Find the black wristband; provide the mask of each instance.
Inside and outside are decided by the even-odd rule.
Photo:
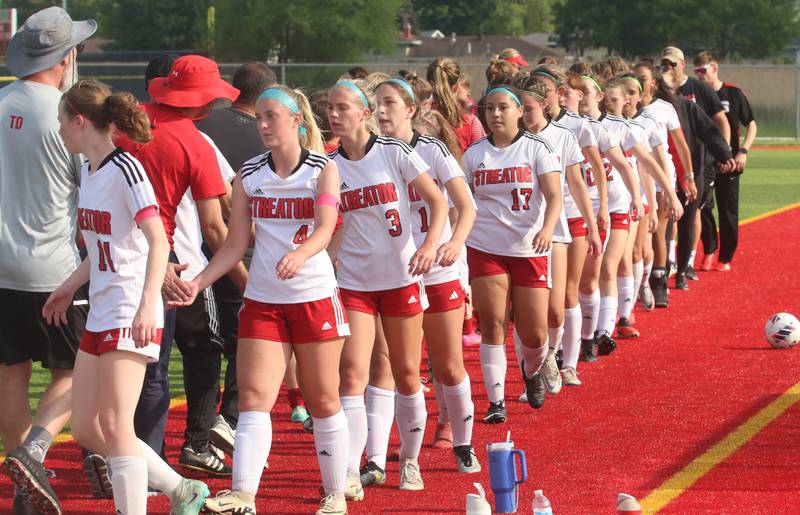
[[[739,149],[739,153],[741,153],[745,155],[748,154],[748,149],[743,147]]]

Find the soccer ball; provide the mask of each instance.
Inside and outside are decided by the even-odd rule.
[[[783,312],[773,315],[767,322],[765,328],[766,339],[772,347],[782,349],[791,348],[800,342],[800,322],[794,315]]]

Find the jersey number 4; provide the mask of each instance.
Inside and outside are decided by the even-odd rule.
[[[294,236],[293,241],[294,244],[299,245],[308,239],[308,233],[309,225],[303,224],[298,230]]]
[[[532,188],[520,188],[518,189],[513,189],[511,192],[512,200],[512,204],[511,209],[514,211],[525,210],[529,210],[529,203],[532,196],[533,190]],[[524,201],[520,207],[520,197],[524,197]]]
[[[109,270],[114,273],[116,273],[115,267],[111,257],[110,246],[110,242],[105,242],[98,240],[97,242],[99,258],[98,267],[100,271],[105,271]]]

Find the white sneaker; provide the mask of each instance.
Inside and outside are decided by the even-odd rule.
[[[577,373],[575,369],[571,367],[568,367],[562,370],[563,384],[569,386],[579,386],[583,384],[578,377]]]
[[[361,501],[364,497],[364,493],[359,474],[348,469],[344,496],[346,500],[357,501]]]
[[[555,358],[556,349],[550,349],[540,371],[544,380],[545,386],[548,392],[553,395],[558,394],[562,388],[562,379]]]
[[[209,433],[210,439],[214,446],[230,456],[231,454],[232,456],[235,438],[235,431],[227,422],[222,415],[218,415],[214,426],[211,428]]]
[[[205,504],[205,511],[212,513],[237,515],[256,514],[256,508],[255,503],[250,501],[249,496],[242,492],[227,490],[222,490],[213,498],[206,499]]]
[[[315,515],[345,515],[347,512],[347,506],[344,494],[334,494],[336,493],[325,496],[320,502],[320,508],[315,513]]]
[[[210,494],[206,484],[197,480],[183,478],[177,489],[170,495],[171,505],[170,515],[198,515],[203,508],[205,501]]]
[[[417,458],[406,458],[400,460],[400,465],[399,469],[400,477],[400,490],[407,490],[416,491],[424,489],[424,484],[422,479]]]

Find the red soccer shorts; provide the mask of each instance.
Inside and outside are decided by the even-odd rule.
[[[350,335],[346,314],[338,290],[333,296],[315,301],[287,304],[264,303],[245,298],[239,314],[239,338],[255,339],[296,344],[316,342],[336,339]]]
[[[369,314],[374,316],[403,317],[416,315],[423,312],[428,306],[424,291],[420,287],[420,283],[416,282],[403,287],[385,290],[373,291],[358,291],[341,288],[343,302],[346,309]]]
[[[627,213],[610,213],[610,226],[611,230],[621,230],[630,231],[630,215]],[[604,249],[607,243],[607,232],[602,229],[599,233]]]
[[[149,362],[153,362],[158,361],[162,334],[162,329],[158,329],[153,342],[150,342],[146,347],[137,348],[132,337],[131,328],[119,328],[96,332],[85,330],[79,345],[79,349],[94,356],[99,356],[106,353],[118,350],[123,350],[146,356]]]
[[[490,254],[467,246],[467,253],[470,281],[476,278],[504,274],[509,274],[511,286],[538,288],[551,288],[550,277],[549,256],[529,257],[513,257]]]
[[[433,285],[425,285],[425,292],[430,306],[424,311],[427,313],[438,313],[462,308],[465,300],[465,293],[459,280],[454,280],[449,282]]]
[[[577,217],[568,219],[569,230],[572,237],[575,238],[582,237],[586,237],[588,233],[588,225],[582,217]]]

